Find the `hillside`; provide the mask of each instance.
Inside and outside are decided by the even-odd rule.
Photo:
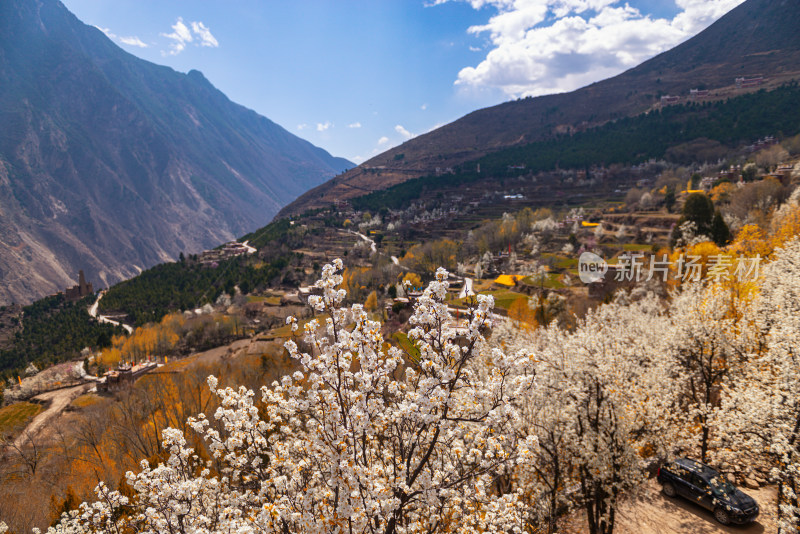
[[[538,511],[519,520],[526,528],[565,522],[563,532],[585,532],[590,500],[575,469],[556,474],[548,451],[560,446],[558,461],[593,463],[609,454],[582,454],[599,443],[593,434],[572,449],[560,444],[561,436],[581,436],[587,419],[575,422],[580,407],[609,403],[601,413],[613,442],[629,448],[619,465],[608,461],[601,484],[612,488],[627,476],[613,503],[620,532],[629,533],[637,524],[643,532],[731,532],[713,520],[726,521],[694,504],[663,495],[653,476],[666,457],[684,455],[705,460],[758,501],[760,514],[743,532],[772,532],[781,515],[774,487],[789,477],[776,469],[758,429],[796,429],[797,407],[789,417],[775,407],[797,390],[798,371],[791,342],[798,330],[796,308],[800,258],[800,196],[795,188],[800,177],[800,137],[766,150],[780,149],[782,166],[793,170],[783,183],[762,168],[738,186],[721,181],[709,191],[724,215],[736,215],[747,200],[747,220],[763,223],[743,227],[728,246],[702,241],[671,252],[698,257],[707,285],[695,286],[671,264],[668,280],[634,281],[586,286],[579,276],[581,252],[590,247],[618,269],[629,253],[654,257],[668,252],[669,225],[692,211],[656,197],[661,185],[674,186],[689,181],[688,168],[646,168],[650,204],[592,202],[571,210],[524,209],[462,228],[451,238],[418,239],[418,229],[440,231],[444,224],[403,209],[368,218],[364,212],[325,210],[278,222],[246,236],[261,249],[229,263],[195,269],[198,258],[159,267],[111,289],[105,298],[118,300],[112,307],[152,303],[153,295],[173,298],[175,312],[113,339],[111,346],[59,367],[99,374],[121,361],[143,362],[139,379],[111,381],[126,369],[107,373],[94,392],[56,388],[45,372],[13,382],[4,395],[15,403],[0,409],[0,428],[18,437],[40,402],[50,402],[47,426],[38,415],[28,424],[19,449],[0,459],[0,515],[17,533],[54,522],[62,511],[91,496],[97,478],[118,482],[144,458],[161,457],[160,444],[183,431],[202,458],[212,455],[218,434],[202,441],[185,421],[192,414],[246,413],[222,420],[239,432],[285,399],[290,403],[280,412],[287,425],[242,465],[257,465],[266,456],[273,466],[284,459],[273,452],[304,436],[304,409],[318,409],[321,395],[335,403],[337,390],[353,396],[359,380],[336,381],[337,372],[348,378],[353,365],[369,366],[401,394],[412,382],[399,373],[433,368],[429,354],[451,366],[454,359],[421,343],[442,341],[456,357],[473,348],[452,340],[491,331],[491,356],[471,359],[463,367],[477,383],[495,375],[499,393],[536,374],[535,388],[524,392],[536,416],[550,413],[542,426],[515,426],[545,444],[531,460],[556,490],[525,493],[524,509]],[[323,284],[341,286],[346,313],[315,314],[305,304],[322,269]],[[284,245],[295,253],[283,276],[244,287],[245,263],[262,271],[267,256]],[[438,265],[445,265],[454,272],[425,296],[398,288],[401,279],[419,288],[429,281]],[[763,254],[763,279],[733,271],[755,251]],[[160,502],[175,494],[162,465],[153,487]],[[477,300],[468,291],[493,299],[491,322],[470,310]],[[204,302],[199,289],[227,286],[226,278],[240,287]],[[235,435],[227,461],[263,430]],[[731,277],[715,282],[712,270],[721,254],[732,261],[723,270]],[[219,484],[196,482],[204,462],[179,478],[213,490]],[[714,427],[690,415],[695,408],[715,410]],[[342,258],[340,280],[321,264],[331,257]],[[737,426],[742,407],[755,407],[752,424]],[[302,342],[286,317],[291,314],[310,335]],[[108,514],[127,529],[130,507]],[[219,502],[237,489],[228,485],[208,500]],[[330,331],[350,342],[333,342],[320,322],[330,320]],[[389,460],[398,457],[384,443],[373,448]],[[440,398],[427,392],[401,408]],[[524,373],[499,369],[493,362],[517,364]],[[315,380],[321,371],[331,378],[309,385],[291,380]],[[431,417],[408,435],[425,435]],[[34,451],[43,451],[38,464],[24,463]],[[380,422],[384,404],[380,408],[364,420]],[[733,298],[756,288],[753,300]],[[626,288],[635,290],[619,299],[611,295]],[[712,383],[699,380],[722,368]],[[712,175],[727,169],[708,166],[704,172]],[[492,437],[508,425],[489,426]],[[701,396],[685,384],[702,384]],[[398,354],[399,370],[386,355]],[[764,322],[749,321],[753,309]],[[453,201],[463,212],[471,203]],[[261,387],[263,398],[246,391]],[[311,459],[301,469],[314,473]],[[375,443],[361,438],[343,443]],[[182,502],[165,504],[181,511]],[[417,335],[430,328],[422,342]]]
[[[429,175],[411,179],[350,200],[354,208],[376,211],[382,208],[401,209],[424,196],[446,192],[455,194],[474,184],[484,184],[488,186],[498,180],[517,178],[524,175],[533,181],[533,175],[560,169],[587,169],[594,166],[602,168],[611,165],[637,165],[653,160],[666,160],[674,164],[714,163],[736,153],[735,148],[780,132],[785,136],[800,134],[800,109],[797,105],[800,89],[797,83],[791,83],[771,91],[761,91],[722,101],[669,106],[651,113],[625,118],[569,136],[564,135],[528,144],[498,150],[478,159],[474,164],[464,165],[443,176]],[[564,182],[554,186],[559,193],[568,193]],[[534,199],[547,201],[547,194],[542,199],[541,194]],[[514,191],[521,191],[522,185],[517,183]],[[478,164],[482,170],[479,174],[475,169]],[[599,192],[599,185],[595,184],[594,191]]]
[[[639,114],[657,106],[664,95],[682,96],[685,103],[691,88],[710,90],[706,100],[719,100],[747,92],[735,88],[735,77],[763,75],[766,79],[761,87],[773,87],[800,76],[800,37],[791,22],[800,18],[800,3],[787,0],[748,0],[693,38],[620,75],[588,86],[573,92],[519,100],[476,111],[452,123],[410,140],[367,161],[358,167],[306,193],[281,211],[280,215],[296,213],[341,199],[352,198],[408,180],[477,159],[498,149],[524,145],[565,133],[584,130],[611,120]]]
[[[231,101],[196,70],[185,74],[138,59],[117,47],[100,30],[82,23],[57,0],[9,0],[0,5],[0,209],[0,280],[0,303],[26,302],[69,286],[80,268],[96,286],[108,286],[152,265],[178,257],[180,251],[197,252],[262,226],[283,206],[303,192],[352,165],[295,136],[269,120]]]

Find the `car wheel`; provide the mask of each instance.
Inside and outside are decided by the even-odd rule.
[[[726,525],[730,523],[730,517],[728,513],[722,508],[716,508],[714,511],[714,516],[717,521],[722,524]]]
[[[663,485],[663,492],[669,497],[675,497],[676,495],[676,491],[674,487],[671,483],[667,482]]]

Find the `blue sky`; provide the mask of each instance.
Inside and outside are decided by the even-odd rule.
[[[520,97],[568,91],[624,71],[696,34],[744,0],[421,0],[227,0],[183,1],[171,0],[61,0],[79,19],[100,29],[130,54],[185,72],[197,68],[233,101],[247,106],[333,154],[359,163],[409,138],[456,119],[476,109]]]

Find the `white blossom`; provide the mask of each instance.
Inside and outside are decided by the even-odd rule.
[[[779,534],[795,533],[800,527],[800,507],[797,502],[800,489],[800,240],[796,239],[777,251],[775,259],[764,270],[760,293],[750,309],[753,320],[754,337],[750,341],[745,355],[746,363],[736,381],[727,388],[720,408],[716,414],[715,429],[720,435],[718,439],[723,451],[720,455],[725,461],[747,463],[752,467],[762,467],[770,470],[766,475],[778,483],[778,520]],[[725,453],[739,451],[738,455]]]
[[[466,335],[457,339],[445,301],[448,273],[441,268],[415,304],[409,335],[419,353],[412,357],[393,347],[386,349],[379,322],[371,321],[360,303],[344,308],[340,259],[322,268],[322,277],[315,285],[322,293],[310,305],[327,316],[323,325],[314,319],[304,326],[307,354],[292,340],[284,345],[301,369],[260,390],[260,400],[247,388],[220,388],[215,376],[207,379],[220,404],[211,419],[202,414],[188,421],[192,429],[203,437],[213,460],[204,464],[179,430],[166,428],[161,435],[170,458],[154,467],[144,461],[139,472],[126,474],[136,494],[130,500],[100,484],[97,489],[98,501],[64,516],[51,533],[114,532],[123,529],[144,532],[236,532],[240,533],[357,532],[411,533],[447,530],[494,532],[522,532],[525,513],[519,489],[510,486],[498,491],[497,479],[511,467],[527,465],[536,442],[531,436],[520,436],[518,403],[533,387],[532,360],[489,348],[483,335],[491,326],[492,297],[480,296],[469,314]]]

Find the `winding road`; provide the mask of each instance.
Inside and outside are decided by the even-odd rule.
[[[125,324],[118,321],[113,320],[106,316],[100,315],[97,314],[99,304],[100,300],[106,292],[102,290],[98,295],[97,299],[93,305],[89,308],[88,312],[93,318],[97,318],[98,322],[110,324],[117,326],[122,326],[129,334],[133,334],[133,328],[130,326]]]
[[[376,245],[374,241],[365,235],[355,231],[347,230],[347,232],[360,237],[362,239],[370,243],[372,253],[376,253],[377,251]]]

